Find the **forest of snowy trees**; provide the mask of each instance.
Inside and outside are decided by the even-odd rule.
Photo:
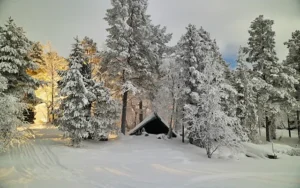
[[[300,30],[291,33],[291,38],[284,43],[288,50],[287,58],[280,63],[275,50],[275,33],[272,28],[275,22],[260,15],[249,24],[249,38],[246,46],[241,46],[237,54],[237,67],[233,69],[229,68],[229,64],[223,59],[216,40],[205,29],[188,23],[185,32],[175,46],[167,46],[173,35],[165,27],[153,24],[147,12],[148,0],[111,0],[112,8],[107,10],[105,18],[108,24],[105,50],[100,51],[94,41],[89,36],[82,39],[75,37],[69,57],[65,59],[48,47],[27,38],[23,29],[15,24],[13,19],[9,18],[5,24],[0,27],[0,150],[4,150],[17,140],[21,139],[22,135],[18,128],[26,124],[26,114],[41,102],[46,103],[49,123],[56,125],[71,142],[73,146],[78,147],[83,139],[90,138],[97,140],[107,139],[109,134],[125,133],[144,119],[149,112],[157,112],[169,124],[171,136],[173,130],[179,134],[183,129],[191,143],[206,149],[207,156],[211,158],[214,152],[222,146],[240,150],[242,142],[260,143],[261,128],[266,130],[266,141],[277,139],[276,129],[280,126],[289,130],[297,128],[300,140],[300,108],[299,104],[300,88]],[[34,94],[39,90],[47,92],[47,100],[43,100]],[[282,114],[288,116],[288,123],[281,119]],[[282,125],[287,123],[288,127]]]

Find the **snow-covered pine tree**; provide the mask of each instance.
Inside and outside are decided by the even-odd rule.
[[[97,43],[94,42],[93,39],[92,39],[88,37],[84,37],[84,38],[82,41],[82,45],[85,52],[86,60],[87,58],[86,67],[87,71],[86,72],[90,75],[88,75],[84,77],[91,78],[95,77],[96,74],[97,76],[97,66],[99,70],[100,62],[100,52],[99,52],[97,47]]]
[[[244,49],[248,56],[246,60],[252,65],[253,69],[253,77],[258,81],[264,85],[264,87],[261,87],[257,92],[257,105],[259,117],[259,124],[265,124],[266,130],[266,140],[270,142],[270,119],[274,114],[270,113],[271,109],[268,107],[271,105],[270,96],[270,92],[273,88],[270,78],[267,78],[273,65],[278,61],[275,50],[275,38],[274,40],[275,33],[272,29],[272,25],[275,24],[273,20],[264,19],[263,15],[259,15],[251,24],[249,32],[250,36],[248,40],[248,47]],[[264,119],[266,123],[263,122]]]
[[[276,57],[275,46],[275,38],[274,40],[275,33],[272,29],[272,25],[275,24],[273,20],[266,19],[261,15],[251,23],[249,32],[250,36],[248,40],[248,47],[244,48],[246,53],[248,54],[247,61],[252,64],[253,70],[253,75],[257,82],[260,82],[262,87],[257,91],[257,101],[259,114],[265,114],[266,136],[267,141],[271,141],[271,137],[276,140],[276,127],[275,123],[272,123],[276,114],[280,111],[280,104],[288,102],[292,105],[293,98],[290,94],[290,91],[294,89],[290,82],[295,82],[294,75],[289,75],[284,73],[284,67],[278,63],[278,58]],[[264,119],[261,116],[260,119]]]
[[[4,91],[6,94],[14,96],[19,99],[28,103],[33,103],[36,99],[34,92],[34,90],[39,84],[39,82],[26,73],[28,69],[33,70],[37,68],[37,65],[30,59],[29,55],[31,48],[31,43],[26,37],[24,32],[22,28],[16,26],[13,19],[9,18],[6,24],[0,30],[0,72],[7,80],[7,90]]]
[[[181,38],[177,45],[176,51],[177,57],[177,62],[181,62],[183,70],[183,79],[185,87],[187,91],[183,92],[187,93],[186,98],[182,103],[182,107],[187,103],[192,105],[196,105],[197,101],[194,101],[193,96],[193,90],[196,90],[198,83],[194,80],[192,80],[190,71],[188,67],[195,67],[198,71],[202,71],[204,66],[203,63],[204,53],[205,49],[201,50],[202,46],[201,38],[195,25],[189,24],[186,29],[186,33]],[[200,134],[190,129],[194,126],[192,122],[186,122],[185,120],[184,125],[188,132],[190,141],[195,143],[199,141],[192,139],[196,136],[192,134]],[[203,147],[202,143],[198,144]]]
[[[235,122],[234,120],[231,125],[227,125],[232,127],[236,135],[243,141],[249,141],[249,137],[248,137],[246,129],[241,125],[241,123],[237,117],[237,113],[238,101],[237,102],[238,93],[235,87],[234,88],[235,78],[234,72],[235,71],[227,69],[229,68],[227,64],[221,63],[222,66],[223,64],[224,71],[225,81],[223,85],[224,87],[223,89],[225,94],[222,98],[221,101],[221,105],[224,112],[230,117],[235,118]],[[222,59],[221,62],[223,61]]]
[[[296,91],[295,86],[299,84],[297,77],[299,77],[299,75],[297,75],[296,70],[282,63],[278,63],[277,67],[273,69],[274,79],[273,77],[272,85],[274,86],[274,90],[272,92],[273,95],[271,96],[272,106],[274,110],[276,113],[272,118],[272,125],[270,128],[270,135],[272,139],[276,139],[277,138],[276,133],[276,116],[279,116],[280,111],[289,112],[294,109],[297,109],[298,104],[294,94],[296,93]]]
[[[76,36],[75,41],[74,45],[73,43],[73,48],[69,58],[69,67],[72,67],[73,63],[79,64],[81,65],[79,69],[79,66],[78,69],[83,78],[83,81],[85,85],[85,88],[89,91],[93,88],[94,83],[91,77],[92,77],[91,71],[91,63],[89,62],[89,58],[86,53],[82,42]],[[89,105],[86,106],[87,110],[88,110],[89,114],[87,117],[88,120],[91,116],[91,109],[93,98],[93,97],[90,92],[86,92],[89,100]]]
[[[70,68],[62,73],[62,79],[60,82],[60,90],[59,94],[61,99],[58,114],[57,124],[59,125],[59,129],[65,133],[65,137],[70,137],[73,146],[78,147],[82,139],[83,138],[88,137],[88,131],[91,127],[89,122],[90,110],[88,107],[92,98],[92,94],[87,90],[85,85],[84,78],[81,73],[82,67],[84,61],[83,56],[83,51],[80,45],[78,38],[75,39],[75,44],[73,44],[72,53],[70,54],[69,63]]]
[[[239,147],[238,143],[239,139],[235,132],[233,127],[228,125],[233,125],[237,118],[228,116],[223,109],[221,103],[221,99],[225,97],[227,94],[224,87],[226,83],[224,76],[224,68],[221,64],[215,57],[215,54],[211,51],[207,51],[206,55],[202,61],[205,65],[202,71],[198,71],[195,67],[190,67],[191,79],[197,81],[198,85],[198,91],[190,94],[194,103],[190,104],[189,103],[184,106],[184,118],[187,123],[188,129],[194,141],[199,140],[203,147],[206,149],[208,158],[211,158],[213,153],[221,146],[227,146],[231,148]]]
[[[45,61],[43,57],[43,46],[39,43],[41,42],[36,42],[31,45],[31,49],[29,55],[30,59],[35,63],[37,64],[38,68],[34,70],[27,70],[28,74],[31,74],[29,75],[34,76],[41,73],[41,72],[45,73]]]
[[[15,97],[11,95],[4,93],[4,92],[7,88],[7,79],[5,78],[0,74],[0,117],[1,121],[0,126],[0,153],[6,150],[9,145],[10,145],[12,140],[17,136],[17,127],[22,125],[23,123],[24,118],[23,116],[23,112],[25,108],[25,104],[21,103],[18,98]]]
[[[80,45],[78,42],[78,46],[77,46],[79,54],[80,54],[82,59],[83,59],[82,63],[82,67],[80,71],[83,76],[85,85],[88,91],[91,91],[95,84],[93,80],[92,81],[93,75],[93,71],[96,65],[96,63],[99,63],[100,61],[99,53],[97,49],[97,45],[92,39],[88,37],[84,37],[84,38],[80,43]],[[90,100],[90,104],[87,107],[90,113],[89,112],[88,120],[91,116],[92,104],[92,101]],[[93,99],[90,96],[90,99]]]
[[[164,30],[153,26],[151,23],[150,16],[146,14],[147,6],[147,0],[111,0],[112,8],[107,10],[105,19],[108,23],[109,27],[107,30],[109,34],[106,42],[107,50],[104,54],[103,66],[108,68],[107,72],[109,72],[110,76],[116,79],[123,91],[123,100],[121,130],[124,135],[125,133],[126,115],[128,92],[132,89],[140,88],[139,89],[147,88],[153,84],[155,70],[158,68],[157,63],[157,59],[160,58],[158,53],[161,48],[161,45],[165,45],[169,41],[171,37],[157,37],[166,35]]]
[[[284,43],[287,47],[289,51],[288,55],[284,63],[284,66],[292,68],[296,70],[297,77],[296,77],[299,83],[295,85],[295,87],[296,91],[294,95],[298,102],[295,110],[296,110],[297,121],[298,131],[298,136],[300,140],[300,118],[299,120],[300,112],[299,107],[300,107],[299,103],[300,97],[300,75],[299,77],[300,73],[300,30],[296,30],[296,31],[292,33],[292,37],[288,41]]]
[[[228,124],[228,126],[231,126],[235,133],[242,141],[248,141],[249,139],[248,135],[246,133],[245,129],[242,127],[240,122],[238,118],[236,118],[237,112],[237,100],[238,93],[235,87],[234,88],[235,78],[234,71],[229,68],[229,64],[224,61],[215,40],[214,40],[210,42],[211,49],[215,55],[215,58],[217,62],[219,62],[223,69],[224,73],[224,83],[222,84],[224,92],[224,94],[222,98],[221,99],[221,104],[223,111],[229,116],[236,120],[231,123],[233,124]],[[202,33],[206,33],[205,32],[202,28]]]
[[[238,93],[237,96],[237,110],[236,114],[240,121],[241,125],[245,128],[249,138],[253,142],[258,142],[258,134],[257,130],[258,120],[257,108],[256,95],[256,81],[252,79],[251,70],[246,64],[246,55],[243,51],[243,47],[240,47],[238,55],[237,64],[237,68],[235,72],[235,83],[234,85]]]
[[[204,44],[204,40],[200,37],[198,29],[193,25],[189,24],[186,29],[187,31],[185,35],[183,35],[177,45],[177,61],[182,63],[183,71],[183,77],[185,88],[186,98],[182,105],[185,107],[185,103],[186,104],[197,106],[198,101],[199,97],[198,90],[199,81],[194,79],[191,73],[190,67],[192,67],[201,73],[203,70],[205,65],[203,60],[207,51],[208,51],[209,47],[208,45]],[[195,145],[196,141],[200,147],[204,147],[204,146],[201,140],[195,140],[196,137],[200,137],[200,132],[191,129],[195,126],[192,121],[186,121],[190,118],[183,118],[187,120],[185,120],[184,125],[187,130],[187,134],[191,143],[193,142]],[[207,38],[209,37],[204,37]]]
[[[80,41],[78,37],[76,37],[74,38],[75,42],[73,45],[71,53],[69,57],[69,67],[72,67],[73,63],[78,64],[80,64],[79,70],[81,74],[84,78],[90,78],[90,67],[87,62],[88,60],[85,54],[85,51],[83,47],[82,41]]]
[[[245,118],[246,114],[245,103],[245,95],[246,85],[248,82],[248,80],[245,80],[246,76],[247,70],[248,70],[244,63],[245,59],[245,55],[243,52],[242,46],[241,48],[240,46],[238,53],[237,63],[237,67],[235,73],[235,78],[236,80],[234,86],[236,89],[238,93],[237,98],[237,111],[236,113],[238,118],[240,119],[241,125],[245,126]]]
[[[231,87],[225,77],[226,67],[224,62],[222,59],[215,41],[211,40],[209,33],[202,28],[198,30],[195,26],[189,25],[187,28],[187,32],[180,40],[178,44],[178,61],[182,62],[184,71],[185,91],[187,95],[187,99],[184,106],[184,123],[188,131],[188,136],[193,143],[205,148],[206,148],[209,159],[217,148],[225,143],[234,147],[238,138],[235,131],[236,118],[230,116],[225,110],[225,103],[221,102],[228,97],[228,91]]]
[[[116,132],[117,130],[116,122],[119,117],[119,108],[120,110],[119,104],[116,100],[112,99],[111,96],[109,89],[105,87],[103,82],[95,83],[95,84],[92,90],[92,92],[96,98],[94,103],[93,104],[93,115],[91,119],[91,127],[88,131],[93,134],[93,139],[99,140],[103,139],[107,139],[109,134],[113,132]]]
[[[185,78],[186,82],[189,78],[190,74],[188,68],[192,66],[196,68],[196,69],[200,71],[203,70],[204,66],[202,62],[202,61],[205,56],[205,52],[208,51],[208,46],[203,45],[203,42],[196,27],[195,25],[188,25],[186,34],[182,36],[180,40],[177,45],[178,47],[177,51],[178,57],[178,61],[182,61],[184,68]],[[191,86],[195,84],[189,82],[186,84],[190,84],[187,86],[190,87],[196,88],[195,87]]]

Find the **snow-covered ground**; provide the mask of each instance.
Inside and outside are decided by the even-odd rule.
[[[300,157],[293,157],[282,154],[278,160],[262,159],[256,159],[239,156],[239,158],[233,157],[218,157],[218,154],[212,159],[207,158],[204,150],[188,144],[182,144],[179,138],[171,140],[158,139],[154,136],[147,137],[143,136],[123,137],[107,142],[84,141],[82,148],[72,148],[67,146],[66,141],[61,139],[61,135],[54,127],[34,126],[33,128],[36,135],[36,138],[19,147],[0,155],[0,188],[18,188],[22,187],[35,188],[50,188],[54,187],[59,188],[106,187],[110,188],[115,187],[125,188],[142,187],[160,187],[164,188],[169,187],[238,188],[300,188]],[[261,145],[259,149],[270,148],[269,145]],[[251,148],[256,148],[256,145],[247,145]]]

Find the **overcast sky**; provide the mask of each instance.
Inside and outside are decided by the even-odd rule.
[[[185,27],[190,23],[194,24],[199,27],[202,26],[216,39],[224,58],[229,62],[233,62],[236,58],[237,50],[240,45],[245,45],[249,36],[247,32],[251,22],[260,14],[275,21],[274,29],[276,33],[276,49],[280,60],[284,59],[287,53],[286,47],[282,44],[291,37],[291,33],[297,29],[300,30],[300,0],[149,0],[148,14],[150,14],[154,23],[167,26],[169,32],[173,33],[173,38],[169,45],[175,45],[180,37],[185,31]],[[101,48],[105,43],[107,23],[103,20],[105,15],[106,9],[110,7],[110,0],[0,0],[0,26],[11,16],[19,26],[22,26],[31,40],[45,42],[50,41],[58,52],[67,58],[73,41],[73,37],[78,36],[82,38],[88,36],[94,39]]]

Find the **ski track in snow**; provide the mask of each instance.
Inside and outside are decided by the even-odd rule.
[[[35,139],[15,148],[0,156],[0,188],[28,187],[33,188],[46,187],[61,187],[65,188],[70,187],[74,188],[79,187],[112,188],[119,187],[125,188],[142,187],[189,187],[238,188],[243,187],[248,188],[252,187],[259,188],[300,188],[300,164],[296,163],[299,157],[285,159],[284,163],[281,166],[280,160],[256,160],[244,158],[240,161],[216,159],[206,159],[205,152],[193,146],[187,145],[180,145],[179,140],[166,141],[156,139],[156,137],[125,137],[118,140],[107,142],[84,142],[83,148],[72,148],[67,146],[59,139],[61,138],[54,135],[58,133],[47,130],[38,130],[39,136]],[[291,159],[296,162],[290,162]]]
[[[35,140],[37,141],[31,141],[13,149],[9,153],[10,159],[12,163],[16,161],[18,162],[14,166],[16,172],[25,178],[42,178],[46,176],[51,173],[51,169],[57,168],[62,173],[69,173],[69,170],[59,162],[59,160],[56,155],[52,152],[50,147],[42,142],[44,141]]]
[[[82,176],[80,170],[76,170],[68,168],[62,164],[59,160],[58,156],[52,151],[49,145],[47,140],[35,140],[24,144],[9,151],[9,159],[13,165],[12,172],[7,174],[2,177],[0,175],[0,181],[8,180],[8,187],[9,187],[15,184],[24,184],[29,183],[35,180],[41,181],[46,180],[56,181],[57,180],[81,182],[93,185],[98,185],[99,183],[89,180]],[[12,177],[9,176],[12,174]],[[17,179],[14,177],[18,177]]]

